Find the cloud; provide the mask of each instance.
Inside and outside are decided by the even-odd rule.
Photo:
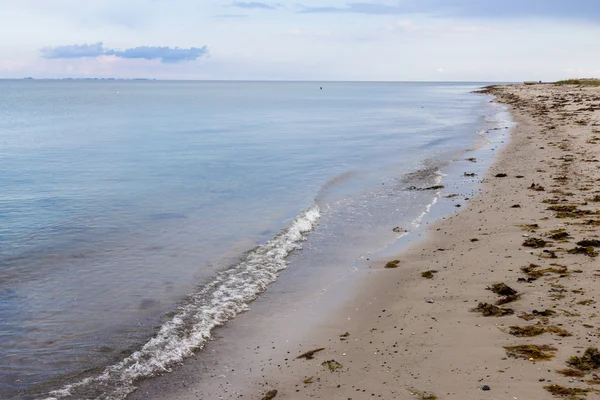
[[[122,50],[105,48],[102,42],[91,44],[71,45],[51,47],[47,47],[40,50],[42,57],[48,59],[63,59],[86,58],[91,58],[103,56],[114,56],[119,58],[128,59],[160,60],[163,63],[175,63],[195,60],[209,53],[206,46],[186,48],[159,46],[143,46]]]
[[[417,13],[446,17],[482,17],[486,18],[531,17],[547,17],[559,19],[579,19],[600,22],[600,0],[579,0],[576,5],[570,0],[513,0],[491,1],[455,0],[405,0],[405,1],[386,4],[359,2],[350,2],[343,6],[329,6],[315,7],[301,6],[300,13],[349,13],[373,15],[395,15]]]
[[[72,45],[52,47],[47,47],[40,50],[43,58],[51,59],[62,58],[74,58],[97,57],[103,55],[105,51],[102,42],[99,42],[94,44]]]
[[[237,1],[232,3],[233,8],[234,7],[246,9],[253,9],[270,10],[274,10],[278,8],[278,6],[260,2],[237,2]]]

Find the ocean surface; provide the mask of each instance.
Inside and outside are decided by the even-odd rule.
[[[470,93],[482,85],[466,83],[194,82],[172,81],[0,81],[0,398],[5,399],[122,399],[134,389],[136,380],[167,371],[210,339],[212,329],[239,314],[286,269],[299,272],[281,279],[345,272],[337,266],[396,242],[405,234],[391,231],[394,226],[416,227],[441,195],[437,190],[409,190],[442,183],[442,169],[485,140],[485,134],[506,126],[506,111],[485,96]]]

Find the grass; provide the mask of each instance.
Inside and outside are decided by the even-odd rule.
[[[555,82],[556,85],[572,85],[593,86],[600,86],[600,79],[594,78],[580,78],[576,79],[571,79],[563,80]]]

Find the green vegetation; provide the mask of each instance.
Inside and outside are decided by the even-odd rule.
[[[581,78],[579,79],[569,79],[555,82],[556,85],[572,85],[593,86],[600,86],[600,79],[594,78]]]

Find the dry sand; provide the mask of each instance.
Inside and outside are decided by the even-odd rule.
[[[600,339],[600,317],[596,316],[596,301],[600,299],[600,265],[591,246],[580,250],[586,254],[569,254],[582,239],[598,239],[599,214],[600,197],[597,183],[600,178],[598,159],[600,140],[600,88],[544,85],[492,87],[489,92],[498,96],[498,101],[509,104],[518,126],[512,130],[510,142],[497,157],[484,180],[481,194],[472,199],[461,212],[432,225],[427,238],[412,245],[396,257],[400,262],[397,268],[384,268],[389,259],[371,260],[372,267],[349,302],[303,339],[287,345],[289,354],[254,360],[259,375],[246,380],[241,388],[208,393],[202,381],[189,381],[161,397],[176,399],[212,398],[285,399],[546,399],[553,397],[545,387],[555,385],[571,388],[594,389],[587,381],[592,380],[594,371],[585,371],[585,377],[568,377],[555,372],[568,368],[566,363],[571,356],[582,356],[588,347],[597,347]],[[502,306],[515,311],[510,315],[485,317],[471,310],[481,303],[495,304],[501,297],[486,288],[501,281],[520,293],[520,298]],[[551,360],[510,357],[503,346],[530,345],[552,345]],[[549,330],[534,337],[518,337],[510,333],[511,326],[540,328],[538,333]],[[319,348],[312,359],[296,359],[302,352]],[[533,243],[543,247],[525,247],[526,239],[542,239]],[[133,398],[151,398],[142,388]],[[432,279],[424,278],[421,273],[435,269]],[[556,312],[546,318],[538,313],[547,309]],[[588,399],[600,396],[597,392],[588,392]],[[532,265],[528,274],[520,269]]]

